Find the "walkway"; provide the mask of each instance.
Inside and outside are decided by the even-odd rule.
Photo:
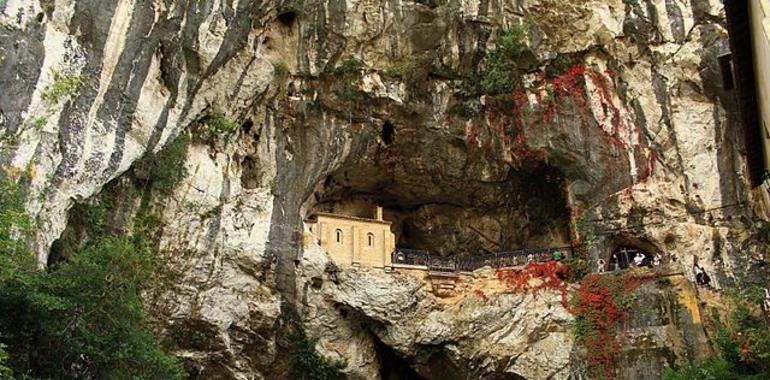
[[[486,266],[498,269],[526,265],[529,261],[546,262],[554,259],[554,254],[559,252],[564,259],[572,255],[572,247],[554,247],[552,248],[544,248],[526,249],[485,254],[473,256],[452,256],[446,257],[430,255],[429,251],[397,248],[391,253],[391,262],[394,267],[415,267],[433,272],[440,272],[449,273],[464,272],[469,273]]]

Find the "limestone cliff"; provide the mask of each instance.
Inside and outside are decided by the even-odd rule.
[[[238,122],[225,138],[192,138],[185,159],[188,175],[167,194],[152,195],[163,206],[161,248],[184,275],[155,306],[166,318],[159,330],[189,371],[202,378],[268,379],[286,376],[278,334],[287,318],[303,322],[323,354],[346,362],[343,372],[353,379],[378,377],[385,357],[394,356],[425,378],[545,378],[566,378],[579,372],[569,331],[570,317],[555,295],[495,295],[488,304],[470,296],[449,305],[429,294],[424,283],[410,276],[344,268],[330,275],[324,254],[305,234],[302,220],[315,210],[358,214],[369,204],[383,205],[396,230],[398,245],[448,255],[467,255],[527,247],[581,245],[585,262],[607,257],[621,244],[679,259],[673,264],[691,282],[694,261],[711,273],[717,289],[767,277],[755,208],[746,177],[742,135],[734,94],[723,88],[717,57],[729,50],[723,8],[719,0],[583,0],[568,2],[549,0],[329,0],[149,1],[127,0],[0,0],[0,159],[6,171],[29,171],[28,209],[39,224],[34,243],[41,266],[47,264],[51,245],[73,226],[67,212],[95,195],[144,156],[223,118]],[[659,334],[674,323],[651,316],[652,357],[658,358],[651,376],[687,355],[671,335]],[[508,42],[515,53],[501,79],[488,77]],[[205,338],[189,339],[191,330]]]

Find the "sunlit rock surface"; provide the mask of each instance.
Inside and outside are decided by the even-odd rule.
[[[619,245],[633,245],[679,259],[672,265],[691,281],[694,260],[711,273],[716,287],[730,287],[746,278],[767,276],[746,179],[741,128],[733,94],[722,89],[717,56],[729,50],[720,1],[534,1],[214,1],[56,0],[52,8],[39,1],[0,0],[0,158],[6,171],[25,170],[31,175],[28,208],[39,224],[36,245],[41,266],[46,264],[49,247],[68,226],[68,209],[96,194],[147,152],[154,152],[219,112],[243,125],[223,142],[193,142],[188,153],[188,177],[160,201],[164,206],[163,248],[183,275],[156,306],[166,319],[160,331],[189,370],[206,378],[269,379],[283,376],[277,337],[282,316],[295,314],[318,340],[319,352],[346,360],[345,372],[353,378],[375,378],[384,359],[396,357],[427,378],[567,378],[574,368],[568,315],[555,294],[471,296],[447,304],[433,297],[420,279],[377,271],[342,269],[332,281],[323,256],[304,233],[303,219],[314,211],[361,213],[375,203],[384,205],[396,229],[399,245],[459,256],[537,246],[560,246],[590,239],[589,261],[608,256]],[[474,83],[503,30],[515,24],[528,24],[523,52],[515,63],[521,77],[514,106],[486,95]],[[61,78],[76,78],[83,83],[70,96],[46,97]],[[573,67],[574,91],[551,101],[554,77],[565,79]],[[363,63],[351,70],[337,69],[352,57]],[[580,221],[577,237],[570,227]]]

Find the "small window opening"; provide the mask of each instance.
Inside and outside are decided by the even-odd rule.
[[[337,229],[336,232],[336,242],[340,244],[342,244],[342,231],[339,229]]]
[[[393,124],[389,122],[385,122],[382,127],[381,136],[383,142],[387,145],[391,144],[394,140],[395,134],[395,128]]]
[[[277,16],[278,21],[282,24],[287,27],[291,27],[293,26],[297,16],[296,12],[292,11],[288,11],[282,13]]]
[[[368,246],[370,246],[370,247],[374,245],[374,235],[372,233],[368,233],[367,235],[368,241]]]

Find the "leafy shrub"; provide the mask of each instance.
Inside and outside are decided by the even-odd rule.
[[[664,380],[754,380],[760,380],[766,378],[755,375],[748,375],[737,373],[733,367],[728,362],[723,359],[712,359],[699,366],[689,366],[675,370],[668,368],[664,371],[662,378]]]
[[[501,55],[510,60],[514,60],[520,56],[527,48],[526,40],[528,31],[528,24],[514,24],[502,32],[497,45],[496,53]]]
[[[185,164],[189,142],[187,136],[180,136],[172,142],[166,145],[163,149],[156,153],[149,153],[141,160],[136,163],[133,170],[137,178],[144,180],[146,184],[163,193],[169,194],[180,181],[185,178],[188,174]]]
[[[93,244],[74,254],[54,271],[37,273],[33,267],[0,284],[0,326],[5,333],[11,357],[10,363],[17,373],[27,373],[35,377],[52,378],[123,378],[174,379],[183,378],[181,366],[158,347],[145,320],[140,294],[143,285],[151,279],[155,263],[151,252],[139,248],[131,238],[100,238]],[[22,265],[15,270],[25,270]]]
[[[395,61],[386,72],[387,75],[407,80],[418,80],[426,78],[428,75],[433,62],[433,56],[429,53],[419,53],[403,57]]]
[[[26,252],[26,246],[23,240],[28,237],[32,227],[32,221],[26,211],[24,205],[25,199],[22,184],[29,179],[25,175],[17,179],[10,178],[0,179],[0,264],[3,264],[2,260],[16,255],[21,252]],[[4,272],[0,271],[0,281],[2,281]],[[1,270],[5,266],[0,265]]]
[[[662,288],[669,288],[673,286],[673,282],[667,277],[659,277],[657,281],[658,286]]]
[[[34,119],[32,124],[34,129],[39,130],[41,130],[48,122],[48,117],[46,116],[41,116]]]
[[[6,353],[4,344],[0,343],[0,379],[11,379],[13,374],[10,368],[7,367],[8,354]],[[1,337],[1,332],[0,335]]]
[[[485,70],[481,75],[480,84],[485,93],[490,94],[495,94],[511,92],[519,86],[520,82],[520,78],[516,61],[527,48],[526,42],[528,27],[524,24],[516,24],[503,31],[500,36],[495,50],[488,56]]]
[[[675,370],[667,370],[663,378],[667,380],[692,379],[724,379],[757,380],[770,378],[770,332],[767,328],[766,323],[760,310],[756,287],[750,287],[740,291],[732,291],[726,292],[731,310],[724,322],[716,310],[712,317],[716,331],[714,339],[721,357],[711,359],[698,365],[691,365]]]
[[[69,75],[58,72],[54,72],[54,82],[44,88],[41,94],[41,99],[46,107],[51,107],[56,105],[64,98],[70,99],[76,96],[80,88],[85,82],[81,77],[73,75]]]
[[[303,331],[299,330],[290,334],[288,338],[292,352],[290,378],[297,380],[333,380],[344,379],[339,370],[345,367],[344,363],[332,361],[319,355],[315,349],[315,342],[309,340]]]
[[[234,132],[238,130],[239,126],[237,122],[226,117],[225,113],[219,112],[215,112],[207,117],[198,127],[194,129],[194,135],[197,140],[211,144],[217,140],[225,138]]]
[[[335,68],[334,73],[340,75],[345,75],[358,74],[364,67],[364,63],[360,59],[353,57],[347,57]]]
[[[568,279],[571,282],[579,282],[587,275],[591,272],[588,261],[586,259],[587,254],[584,249],[575,249],[572,255],[565,260],[570,269]]]
[[[130,378],[141,379],[183,379],[184,375],[181,366],[175,359],[163,352],[154,339],[143,309],[141,292],[152,284],[160,264],[146,242],[149,238],[146,233],[123,237],[109,235],[104,228],[90,228],[94,235],[84,246],[67,255],[68,260],[45,271],[38,270],[35,256],[24,242],[32,230],[32,223],[24,208],[23,177],[18,180],[6,179],[0,182],[1,193],[0,198],[0,379],[12,377],[58,379],[75,378],[114,379]],[[86,220],[102,225],[109,205],[91,205]]]
[[[286,85],[286,81],[289,77],[291,73],[289,68],[286,63],[281,61],[273,63],[274,74],[273,78],[273,82],[279,93],[284,93]]]
[[[288,65],[284,62],[275,62],[277,63],[273,63],[274,73],[274,77],[276,78],[285,79],[289,76],[290,72]]]

